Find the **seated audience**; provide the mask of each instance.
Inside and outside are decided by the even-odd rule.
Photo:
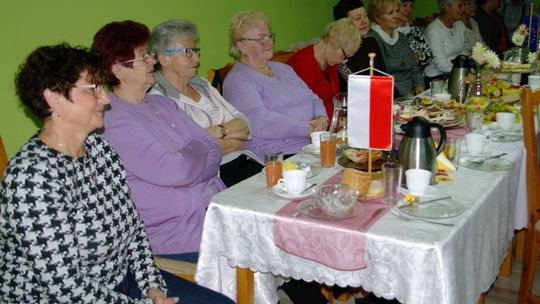
[[[464,0],[464,11],[461,20],[465,26],[464,33],[464,53],[471,56],[473,46],[478,42],[485,44],[480,34],[478,24],[473,17],[475,16],[477,11],[476,0]]]
[[[0,240],[2,244],[0,286],[0,303],[152,303],[156,304],[189,303],[234,303],[228,298],[156,268],[143,224],[131,199],[123,165],[113,148],[103,139],[92,132],[104,126],[103,113],[109,99],[102,86],[102,77],[97,58],[86,50],[62,44],[37,48],[28,57],[16,76],[16,91],[22,102],[43,123],[42,127],[18,152],[9,163],[0,190]]]
[[[356,53],[361,43],[361,37],[358,31],[353,24],[348,18],[344,18],[327,25],[319,41],[300,50],[291,57],[287,63],[292,66],[298,76],[307,84],[309,88],[323,100],[327,115],[330,120],[332,119],[334,105],[333,104],[333,97],[340,92],[340,88],[338,74],[338,64],[345,64],[351,55]]]
[[[465,26],[460,20],[463,13],[463,4],[462,0],[440,0],[440,14],[427,28],[425,33],[428,43],[432,50],[434,58],[432,62],[425,68],[426,83],[428,83],[433,79],[445,79],[450,72],[453,66],[451,61],[457,56],[464,53],[464,38]]]
[[[394,77],[394,84],[397,91],[397,97],[415,95],[423,92],[424,86],[423,75],[409,46],[409,42],[406,35],[398,31],[400,2],[399,0],[370,0],[368,11],[372,24],[370,32],[372,36],[376,38],[383,55],[386,66],[386,71]]]
[[[220,145],[223,158],[220,167],[220,177],[227,186],[231,186],[261,171],[261,165],[256,161],[256,156],[244,149],[245,140],[249,138],[250,131],[248,119],[222,97],[218,91],[205,79],[196,75],[199,64],[199,49],[196,45],[199,35],[195,24],[187,20],[170,20],[157,26],[153,31],[150,48],[158,54],[158,69],[155,73],[156,83],[149,93],[167,96],[176,102],[177,106],[196,122],[200,126],[208,131]]]
[[[476,0],[478,11],[475,17],[474,17],[477,22],[483,40],[489,48],[499,55],[510,47],[510,43],[508,37],[512,35],[507,29],[502,17],[498,12],[501,2],[501,0]]]
[[[221,150],[217,141],[183,112],[170,98],[158,95],[146,95],[147,90],[154,84],[154,55],[145,47],[150,38],[150,32],[145,25],[131,21],[108,23],[94,35],[92,50],[100,53],[104,58],[108,85],[113,89],[109,96],[111,100],[111,109],[105,113],[105,131],[103,135],[111,144],[120,156],[127,172],[127,178],[134,202],[143,220],[153,252],[158,255],[177,255],[173,257],[194,263],[199,248],[206,209],[212,196],[225,188],[222,182],[217,175],[221,158]]]
[[[512,35],[519,25],[523,23],[523,17],[530,14],[530,9],[532,0],[501,0],[501,5],[498,11],[502,18],[505,25],[507,29],[507,41],[511,41]],[[539,11],[536,3],[533,8],[533,12],[538,15]]]
[[[370,60],[368,56],[369,53],[375,53],[374,68],[380,71],[386,71],[384,59],[377,43],[376,39],[368,34],[369,28],[369,19],[366,10],[362,1],[358,0],[340,0],[334,7],[333,12],[335,21],[346,17],[350,19],[360,34],[362,38],[361,44],[358,50],[347,60],[346,64],[342,64],[338,65],[341,92],[347,92],[347,85],[348,77],[350,74],[370,67]]]
[[[414,55],[418,65],[422,71],[432,60],[433,56],[430,48],[421,29],[417,26],[411,25],[412,15],[413,17],[414,1],[412,0],[405,0],[401,2],[399,20],[399,24],[398,31],[405,34],[409,40],[409,46]]]
[[[230,34],[231,53],[239,59],[225,79],[223,86],[223,96],[250,119],[252,126],[252,139],[246,143],[246,147],[263,159],[265,152],[281,152],[287,156],[299,152],[302,147],[310,143],[309,137],[311,132],[326,130],[328,126],[328,122],[325,109],[322,100],[318,98],[296,74],[289,65],[271,61],[273,54],[274,35],[270,30],[269,19],[259,11],[244,11],[235,15],[232,19],[229,30]],[[326,304],[326,300],[320,292],[318,285],[314,282],[309,283],[292,279],[282,287],[295,304]]]
[[[273,54],[273,41],[274,35],[270,30],[269,21],[262,13],[253,11],[244,11],[233,17],[230,28],[231,52],[238,57],[238,61],[228,74],[224,81],[223,92],[225,99],[230,101],[237,109],[248,117],[252,126],[252,139],[246,143],[246,148],[256,154],[260,159],[264,159],[264,152],[281,152],[287,155],[294,154],[300,151],[302,147],[310,143],[309,137],[311,132],[325,130],[328,126],[328,120],[322,100],[308,88],[289,65],[271,61]]]

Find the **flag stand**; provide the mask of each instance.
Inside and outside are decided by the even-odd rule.
[[[369,62],[370,65],[369,72],[370,77],[374,76],[374,59],[376,56],[376,54],[374,53],[369,53],[368,56],[370,61]],[[368,175],[370,180],[372,179],[371,174],[372,176],[372,157],[371,148],[368,148]]]

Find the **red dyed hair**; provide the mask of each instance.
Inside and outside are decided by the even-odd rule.
[[[105,73],[107,83],[112,87],[118,86],[120,82],[112,72],[112,66],[116,63],[134,59],[134,50],[139,47],[146,45],[150,38],[151,34],[149,29],[143,24],[129,20],[126,21],[112,22],[102,27],[94,36],[91,50],[100,54],[104,61]],[[132,67],[132,63],[126,63],[125,66]]]

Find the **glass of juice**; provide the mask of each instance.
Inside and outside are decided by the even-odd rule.
[[[335,165],[336,157],[336,144],[337,142],[335,133],[324,133],[320,135],[320,145],[321,167],[332,167]]]
[[[280,152],[270,152],[265,154],[265,170],[266,176],[267,188],[270,189],[275,186],[280,178],[282,178],[282,170],[283,154]]]

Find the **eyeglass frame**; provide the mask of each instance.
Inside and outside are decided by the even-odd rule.
[[[341,49],[343,57],[343,61],[347,61],[353,56],[348,56],[343,48],[344,47],[339,48]]]
[[[89,84],[87,85],[74,85],[73,88],[79,88],[88,89],[92,89],[94,97],[99,97],[101,93],[104,93],[105,91],[104,85],[100,84]]]
[[[197,47],[193,48],[182,48],[166,49],[160,52],[162,54],[172,55],[175,54],[184,53],[186,57],[187,58],[191,58],[193,57],[193,53],[196,53],[197,55],[201,55],[200,54],[201,49]]]
[[[270,32],[270,33],[264,35],[258,38],[241,38],[237,40],[240,41],[252,41],[260,43],[264,43],[268,41],[274,41],[275,37],[275,33],[274,32]]]
[[[155,59],[156,58],[156,54],[152,51],[148,51],[144,53],[142,57],[135,58],[133,59],[120,62],[116,62],[119,64],[123,65],[137,61],[143,61],[148,62],[151,58]]]

